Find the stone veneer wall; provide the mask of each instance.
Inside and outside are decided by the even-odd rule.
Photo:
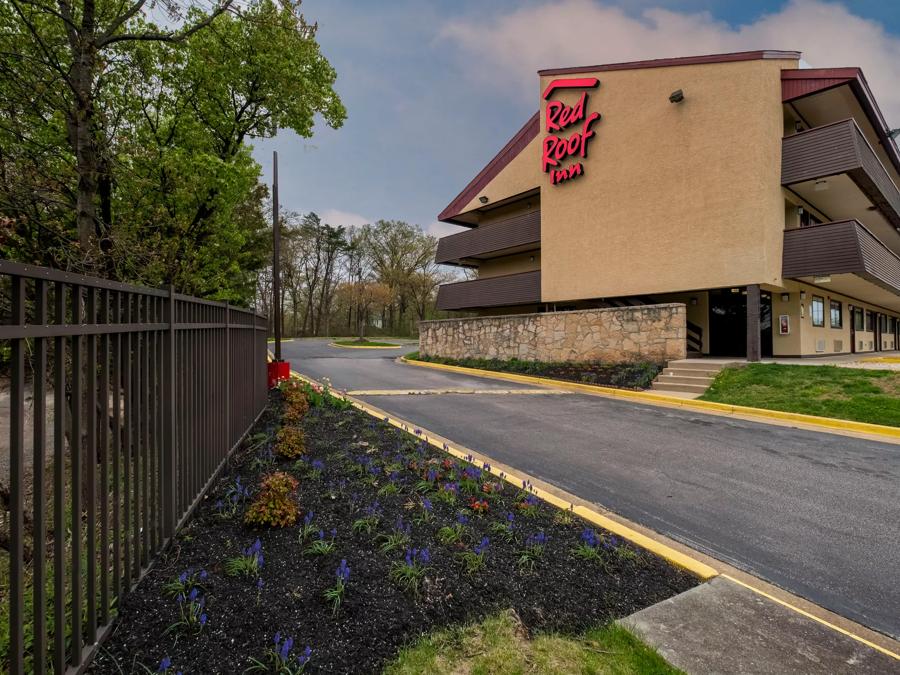
[[[424,321],[419,323],[419,350],[422,355],[458,359],[468,358],[537,360],[546,362],[573,361],[633,362],[638,361],[663,362],[686,357],[686,308],[684,304],[673,303],[629,307]]]

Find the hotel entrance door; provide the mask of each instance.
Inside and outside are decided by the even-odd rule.
[[[746,290],[741,288],[709,290],[709,324],[710,356],[746,357],[747,339],[747,311]],[[760,323],[762,357],[772,357],[772,314],[771,293],[761,292]]]

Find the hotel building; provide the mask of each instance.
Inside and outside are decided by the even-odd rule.
[[[750,52],[545,70],[538,72],[539,109],[438,217],[469,229],[440,239],[436,262],[475,268],[477,279],[441,286],[437,307],[479,315],[499,315],[684,302],[687,315],[687,354],[726,356],[813,356],[898,349],[900,338],[900,153],[860,68],[802,69],[798,51]]]

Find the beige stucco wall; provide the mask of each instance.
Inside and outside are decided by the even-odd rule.
[[[541,138],[540,134],[506,166],[500,172],[492,181],[460,211],[465,212],[483,207],[479,200],[480,196],[487,196],[489,200],[489,205],[534,189],[541,185],[543,176],[540,170],[539,157]]]
[[[485,278],[538,270],[540,269],[541,261],[540,251],[534,251],[525,253],[485,260],[480,263],[478,270],[478,278]]]
[[[551,361],[587,361],[622,362],[647,361],[660,363],[685,357],[685,307],[682,303],[615,308],[442,320],[419,322],[419,350],[423,355],[450,358],[488,358]]]
[[[851,327],[853,318],[849,310],[850,305],[872,312],[897,317],[899,314],[839,293],[798,282],[787,281],[783,289],[772,289],[773,339],[773,352],[775,356],[810,356],[840,352],[846,353],[851,351]],[[825,326],[818,327],[812,325],[811,306],[813,295],[824,298],[825,314]],[[856,352],[874,351],[875,331],[856,330]],[[830,324],[830,303],[832,299],[842,303],[842,328],[832,328]],[[779,334],[779,317],[782,313],[790,316],[790,335],[784,336]],[[897,349],[893,334],[884,333],[882,337],[882,350]],[[818,340],[825,340],[825,352],[816,351]],[[782,293],[789,293],[788,302],[782,301]],[[805,298],[800,295],[805,291]]]
[[[540,173],[542,216],[542,300],[547,302],[596,297],[610,297],[780,281],[784,201],[780,184],[781,141],[783,128],[780,70],[796,66],[796,61],[762,60],[595,73],[601,86],[589,96],[589,111],[599,111],[603,117],[593,128],[597,135],[591,142],[583,176],[553,187],[547,174]],[[519,155],[539,168],[540,146]],[[680,87],[686,98],[681,104],[670,104],[668,94]],[[582,91],[560,92],[558,98],[573,104]],[[545,136],[542,104],[542,128],[539,139]],[[551,78],[542,77],[541,91]]]

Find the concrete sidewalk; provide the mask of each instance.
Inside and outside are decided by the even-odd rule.
[[[802,674],[820,673],[825,674],[847,673],[881,675],[900,673],[900,661],[773,601],[721,575],[690,590],[638,612],[620,621],[658,651],[670,663],[688,673],[709,674],[757,673]]]

